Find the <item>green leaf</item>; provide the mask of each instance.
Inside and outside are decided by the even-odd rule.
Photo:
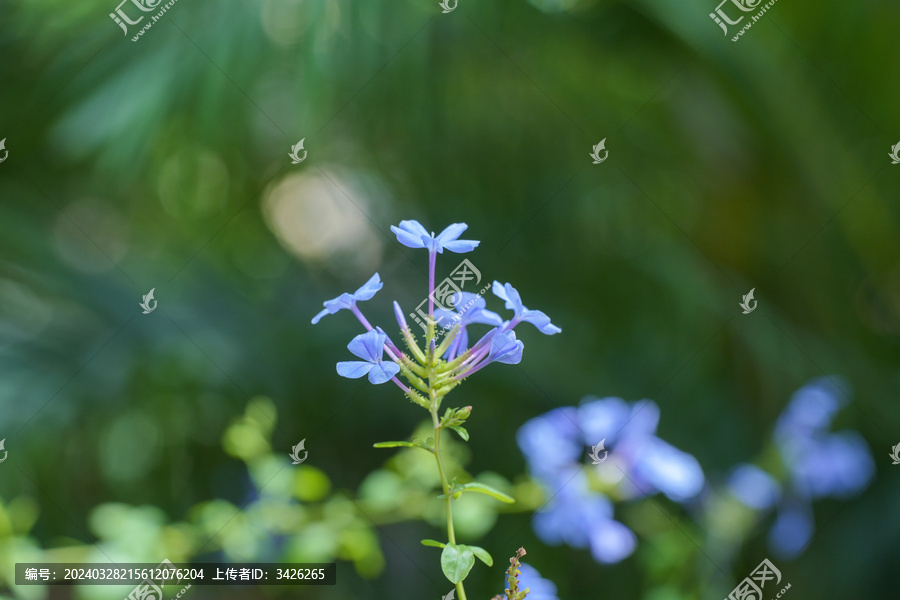
[[[446,544],[439,542],[435,540],[426,539],[421,540],[421,544],[425,546],[434,547],[444,548]]]
[[[375,443],[372,447],[379,448],[404,447],[416,447],[417,445],[413,443],[404,441],[391,441],[387,442],[383,442]]]
[[[453,430],[465,441],[469,441],[469,435],[466,429],[462,426],[454,425],[449,428]]]
[[[484,494],[506,503],[514,503],[515,499],[504,493],[488,485],[476,482],[471,482],[462,485],[461,487],[463,491],[475,492]]]
[[[417,439],[412,442],[402,441],[392,441],[375,443],[372,447],[379,448],[406,447],[415,447],[424,449],[432,452],[432,448],[427,443],[419,439]]]
[[[478,558],[483,562],[489,567],[493,565],[493,560],[491,556],[487,551],[480,547],[476,546],[467,546],[474,554]]]
[[[466,546],[449,543],[443,548],[441,559],[441,564],[442,570],[448,580],[455,584],[463,581],[468,575],[475,563],[475,559],[473,551]]]
[[[411,448],[418,448],[420,444],[414,444],[411,442],[378,442],[377,444],[373,444],[373,447],[378,448],[395,448],[399,446],[407,446]]]

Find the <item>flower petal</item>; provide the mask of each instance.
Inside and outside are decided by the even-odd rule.
[[[785,558],[794,558],[805,548],[812,536],[814,525],[811,509],[807,506],[796,504],[780,510],[777,518],[769,534],[769,543],[778,554]]]
[[[346,361],[344,362],[338,362],[336,366],[338,374],[344,377],[354,379],[359,378],[367,374],[375,366],[372,362],[352,361]]]
[[[423,241],[423,237],[430,237],[429,233],[418,221],[412,220],[405,220],[400,222],[399,227],[395,226],[391,226],[391,230],[396,236],[399,242],[404,245],[411,248],[422,248],[427,247]]]
[[[444,248],[455,253],[463,253],[470,252],[476,248],[480,243],[479,241],[469,240],[455,240],[442,245],[438,245],[437,249],[440,254]]]
[[[636,480],[648,482],[653,488],[662,492],[675,502],[682,502],[695,496],[702,490],[705,480],[703,471],[695,457],[676,448],[654,436],[648,436],[634,455],[635,464],[634,475]]]
[[[391,361],[381,361],[374,364],[368,374],[369,381],[374,384],[381,384],[390,380],[400,371],[400,367],[395,363]]]
[[[656,433],[660,417],[660,410],[658,405],[652,400],[641,400],[633,404],[628,421],[624,426],[628,435],[651,435]]]
[[[352,294],[352,299],[358,301],[365,301],[370,299],[383,287],[383,283],[380,280],[380,275],[376,272],[367,282]]]
[[[492,287],[492,292],[500,299],[505,301],[505,307],[516,312],[517,316],[521,307],[521,300],[517,291],[509,284],[502,284],[498,281],[494,280]]]
[[[509,331],[495,335],[491,342],[488,360],[492,362],[499,362],[507,364],[517,364],[521,361],[524,347],[524,343],[517,340],[514,331]]]
[[[436,236],[436,241],[441,245],[457,240],[462,233],[468,228],[468,225],[464,223],[454,223],[445,228],[441,233]]]
[[[335,298],[328,300],[323,303],[325,310],[319,312],[313,319],[312,323],[316,324],[327,314],[334,314],[343,309],[348,309],[352,306],[353,300],[350,294],[342,293],[341,295]]]
[[[525,422],[518,430],[516,440],[529,465],[531,471],[540,477],[544,477],[560,471],[565,465],[575,462],[581,456],[583,448],[578,423],[579,414],[573,407],[562,407],[533,418]]]
[[[459,236],[469,227],[464,223],[454,223],[447,227],[437,236],[433,239],[432,248],[441,254],[445,249],[458,253],[463,253],[471,251],[481,243],[473,240],[458,240]]]
[[[743,464],[736,467],[729,477],[727,485],[732,494],[745,505],[757,511],[762,511],[771,508],[779,498],[781,493],[779,485],[771,475],[757,466],[749,464]]]
[[[792,438],[805,437],[827,430],[838,410],[845,402],[840,390],[830,379],[822,378],[810,382],[794,393],[787,407],[778,418],[775,435],[777,440],[788,440]]]
[[[328,311],[333,314],[343,309],[348,309],[352,306],[353,300],[352,296],[347,293],[342,293],[341,295],[333,299],[324,302],[323,304]]]
[[[588,445],[592,446],[605,439],[608,445],[616,441],[631,413],[630,407],[622,398],[608,397],[601,399],[589,396],[583,399],[584,403],[578,409],[578,421],[585,437],[584,442]]]
[[[520,320],[531,323],[541,332],[547,335],[552,335],[561,332],[561,328],[552,324],[550,318],[544,312],[537,310],[525,310]]]
[[[636,536],[628,527],[612,519],[608,519],[594,528],[590,535],[591,552],[596,561],[603,563],[615,563],[624,559],[634,551],[636,544]]]
[[[385,335],[375,330],[370,331],[356,336],[348,345],[348,349],[356,356],[364,360],[371,362],[376,362],[382,358],[383,352],[383,348],[386,337]]]
[[[853,431],[842,431],[832,434],[818,435],[811,439],[803,451],[797,452],[796,457],[788,461],[788,465],[792,472],[792,481],[797,489],[813,498],[818,498],[831,496],[841,498],[850,497],[865,487],[876,470],[867,445],[861,436]]]

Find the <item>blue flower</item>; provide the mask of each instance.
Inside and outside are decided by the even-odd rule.
[[[760,511],[769,509],[778,501],[781,495],[781,487],[774,478],[765,471],[757,466],[749,464],[742,464],[734,469],[728,479],[727,486],[737,499],[747,506]]]
[[[787,558],[793,558],[800,554],[812,538],[814,530],[814,523],[811,506],[807,503],[791,501],[780,508],[776,520],[769,533],[769,545],[781,556]]]
[[[790,482],[794,493],[804,498],[847,497],[861,490],[874,473],[874,464],[865,441],[855,432],[847,430],[833,433],[827,431],[836,412],[844,402],[841,397],[839,388],[828,379],[820,379],[807,384],[795,393],[787,407],[779,418],[775,430],[775,442],[790,473]]]
[[[619,562],[631,555],[637,544],[637,539],[634,533],[623,524],[613,519],[607,519],[602,521],[591,531],[590,536],[591,551],[592,555],[597,562],[608,564]]]
[[[452,345],[452,351],[448,353],[448,360],[452,360],[460,351],[468,348],[468,339],[467,326],[471,324],[483,324],[495,326],[503,326],[503,319],[496,313],[486,310],[486,301],[482,296],[468,292],[459,292],[454,296],[458,297],[453,311],[437,308],[434,313],[437,324],[447,330],[455,326],[459,326],[459,331]]]
[[[609,460],[595,467],[591,477],[615,486],[617,497],[636,498],[659,492],[680,503],[696,496],[706,483],[703,471],[694,457],[668,444],[656,436],[660,409],[653,401],[645,400],[630,405],[621,399],[588,397],[580,407],[559,408],[527,421],[518,432],[517,441],[528,462],[530,472],[546,489],[549,504],[534,515],[533,527],[539,538],[547,544],[565,544],[574,548],[589,548],[594,559],[602,564],[620,562],[634,551],[638,539],[630,529],[613,518],[613,504],[609,497],[593,489],[582,461],[587,446],[593,446],[605,439]]]
[[[816,433],[826,431],[830,425],[835,415],[844,403],[839,389],[830,379],[822,378],[809,383],[794,393],[787,407],[778,418],[775,431],[776,438],[785,440],[796,437],[806,438]]]
[[[498,362],[508,364],[517,364],[521,362],[524,347],[524,343],[516,338],[515,332],[511,331],[506,331],[495,335],[491,341],[490,349],[487,360],[489,362]]]
[[[436,236],[428,232],[417,220],[405,220],[400,222],[399,226],[391,226],[391,231],[396,235],[399,242],[404,245],[411,248],[426,248],[432,253],[442,253],[444,249],[457,253],[465,253],[474,250],[481,242],[470,240],[458,240],[459,236],[469,227],[463,223],[456,223],[449,226]]]
[[[786,473],[780,483],[766,472],[752,465],[741,465],[732,474],[728,483],[729,490],[744,504],[757,511],[767,511],[774,507],[778,513],[769,534],[769,544],[779,555],[790,558],[799,554],[812,539],[814,528],[812,501],[824,497],[846,498],[862,490],[874,474],[875,468],[867,444],[857,432],[846,430],[833,433],[828,430],[837,412],[845,402],[840,389],[830,378],[811,381],[796,392],[776,422],[773,442],[783,461]]]
[[[538,477],[545,480],[560,472],[565,466],[578,462],[584,448],[577,422],[579,412],[573,407],[561,407],[529,420],[518,430],[516,438],[520,449],[525,456],[533,473]]]
[[[589,548],[596,561],[603,563],[619,562],[631,554],[636,546],[636,536],[628,527],[614,520],[612,503],[606,496],[590,491],[584,471],[571,465],[559,472],[555,482],[547,491],[552,498],[548,504],[534,515],[533,527],[536,533],[543,542],[552,545],[563,543],[573,548]]]
[[[348,345],[349,350],[364,361],[349,361],[337,363],[337,373],[344,377],[356,379],[368,374],[369,381],[374,384],[384,383],[392,379],[400,370],[400,366],[393,362],[383,362],[382,359],[386,337],[385,334],[373,330],[355,337]]]
[[[629,407],[622,399],[616,398],[593,399],[579,407],[579,423],[584,435],[584,443],[592,446],[604,439],[613,459],[613,463],[628,476],[620,480],[619,491],[627,497],[639,497],[660,491],[676,502],[682,502],[694,497],[702,490],[705,480],[702,468],[693,456],[674,447],[656,436],[660,413],[659,408],[654,402],[648,400],[640,401]]]
[[[384,286],[377,271],[365,284],[358,289],[353,294],[343,293],[338,297],[324,302],[325,309],[318,313],[312,320],[312,324],[317,324],[326,314],[334,314],[343,309],[348,309],[352,310],[356,313],[356,303],[359,301],[365,301],[370,299]]]
[[[672,500],[678,502],[684,502],[696,496],[703,489],[705,478],[699,462],[693,456],[678,449],[655,436],[647,436],[640,445],[627,449],[617,446],[617,452],[625,452],[632,462],[631,467],[631,480],[641,495],[656,491],[660,491]]]
[[[527,564],[521,563],[519,567],[519,589],[523,590],[527,588],[530,590],[527,596],[527,600],[559,600],[557,596],[557,587],[552,581],[542,578],[537,570],[533,567]]]
[[[497,281],[493,281],[492,292],[499,298],[505,301],[506,308],[514,311],[515,315],[508,328],[513,328],[520,322],[530,322],[543,333],[549,335],[555,334],[561,332],[560,328],[552,324],[549,317],[541,311],[537,310],[530,310],[525,307],[522,302],[519,293],[508,283],[502,285]]]
[[[435,310],[435,317],[438,323],[446,328],[457,324],[464,326],[475,323],[499,326],[503,324],[503,319],[496,313],[486,310],[486,300],[478,294],[467,292],[459,292],[454,295],[455,302],[453,311],[445,310],[440,308]]]
[[[801,495],[813,498],[833,497],[844,498],[854,495],[865,486],[874,473],[874,464],[864,439],[854,431],[842,431],[812,439],[802,446],[798,444],[791,448],[791,454],[787,455],[790,466],[792,483],[795,490]]]

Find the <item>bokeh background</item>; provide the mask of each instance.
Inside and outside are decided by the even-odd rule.
[[[180,0],[135,43],[108,18],[116,1],[7,1],[0,6],[0,130],[10,156],[0,166],[0,344],[0,434],[10,455],[0,466],[0,591],[4,598],[117,598],[124,589],[11,587],[12,563],[37,560],[158,562],[162,560],[339,561],[337,587],[189,590],[189,598],[436,598],[448,593],[435,550],[418,546],[422,537],[441,537],[431,464],[411,451],[374,450],[373,442],[408,438],[427,415],[392,388],[338,378],[333,368],[360,327],[347,312],[310,325],[322,301],[359,287],[377,269],[386,286],[365,308],[368,318],[394,331],[391,298],[410,310],[426,295],[426,254],[399,246],[388,227],[415,218],[436,231],[461,220],[481,245],[469,258],[487,280],[512,281],[529,307],[544,310],[564,332],[551,338],[523,328],[524,361],[486,369],[455,392],[450,405],[473,405],[469,443],[451,446],[456,467],[494,481],[520,500],[512,509],[476,498],[459,509],[461,536],[494,554],[494,569],[477,564],[466,586],[472,599],[501,592],[503,564],[518,546],[565,598],[720,599],[766,555],[771,515],[735,527],[729,552],[714,553],[700,506],[679,506],[662,497],[616,506],[617,517],[638,533],[638,550],[620,564],[597,564],[586,550],[545,545],[533,534],[531,518],[544,499],[515,441],[526,420],[590,395],[656,400],[661,410],[659,436],[699,459],[710,487],[720,486],[732,466],[766,452],[774,423],[795,390],[814,377],[840,376],[850,401],[835,423],[863,434],[875,458],[875,475],[860,495],[815,503],[815,539],[798,558],[777,560],[793,599],[895,598],[900,534],[900,470],[887,455],[900,438],[900,266],[898,177],[887,155],[900,136],[896,3],[781,0],[735,44],[708,18],[715,1],[463,0],[446,15],[434,1]],[[292,467],[286,453],[303,438],[310,455],[305,464]],[[144,316],[137,303],[153,287],[159,308]],[[753,287],[759,308],[744,316],[737,303]],[[604,138],[609,160],[593,166],[588,152]],[[309,157],[293,166],[287,152],[302,138]],[[437,272],[447,275],[459,258],[444,254]]]

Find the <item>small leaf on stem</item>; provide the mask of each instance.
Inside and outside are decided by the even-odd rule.
[[[489,567],[493,565],[493,560],[491,556],[487,551],[480,547],[476,546],[468,546],[477,558],[478,558],[483,562]]]
[[[455,425],[449,428],[453,430],[465,441],[469,441],[469,435],[466,429],[461,426]]]
[[[473,551],[466,546],[449,543],[443,549],[441,559],[441,564],[442,570],[446,577],[454,584],[462,582],[468,575],[474,565],[475,559]]]
[[[477,482],[472,482],[464,484],[459,487],[465,492],[475,492],[487,495],[506,503],[514,503],[515,499],[504,493],[488,485]]]

